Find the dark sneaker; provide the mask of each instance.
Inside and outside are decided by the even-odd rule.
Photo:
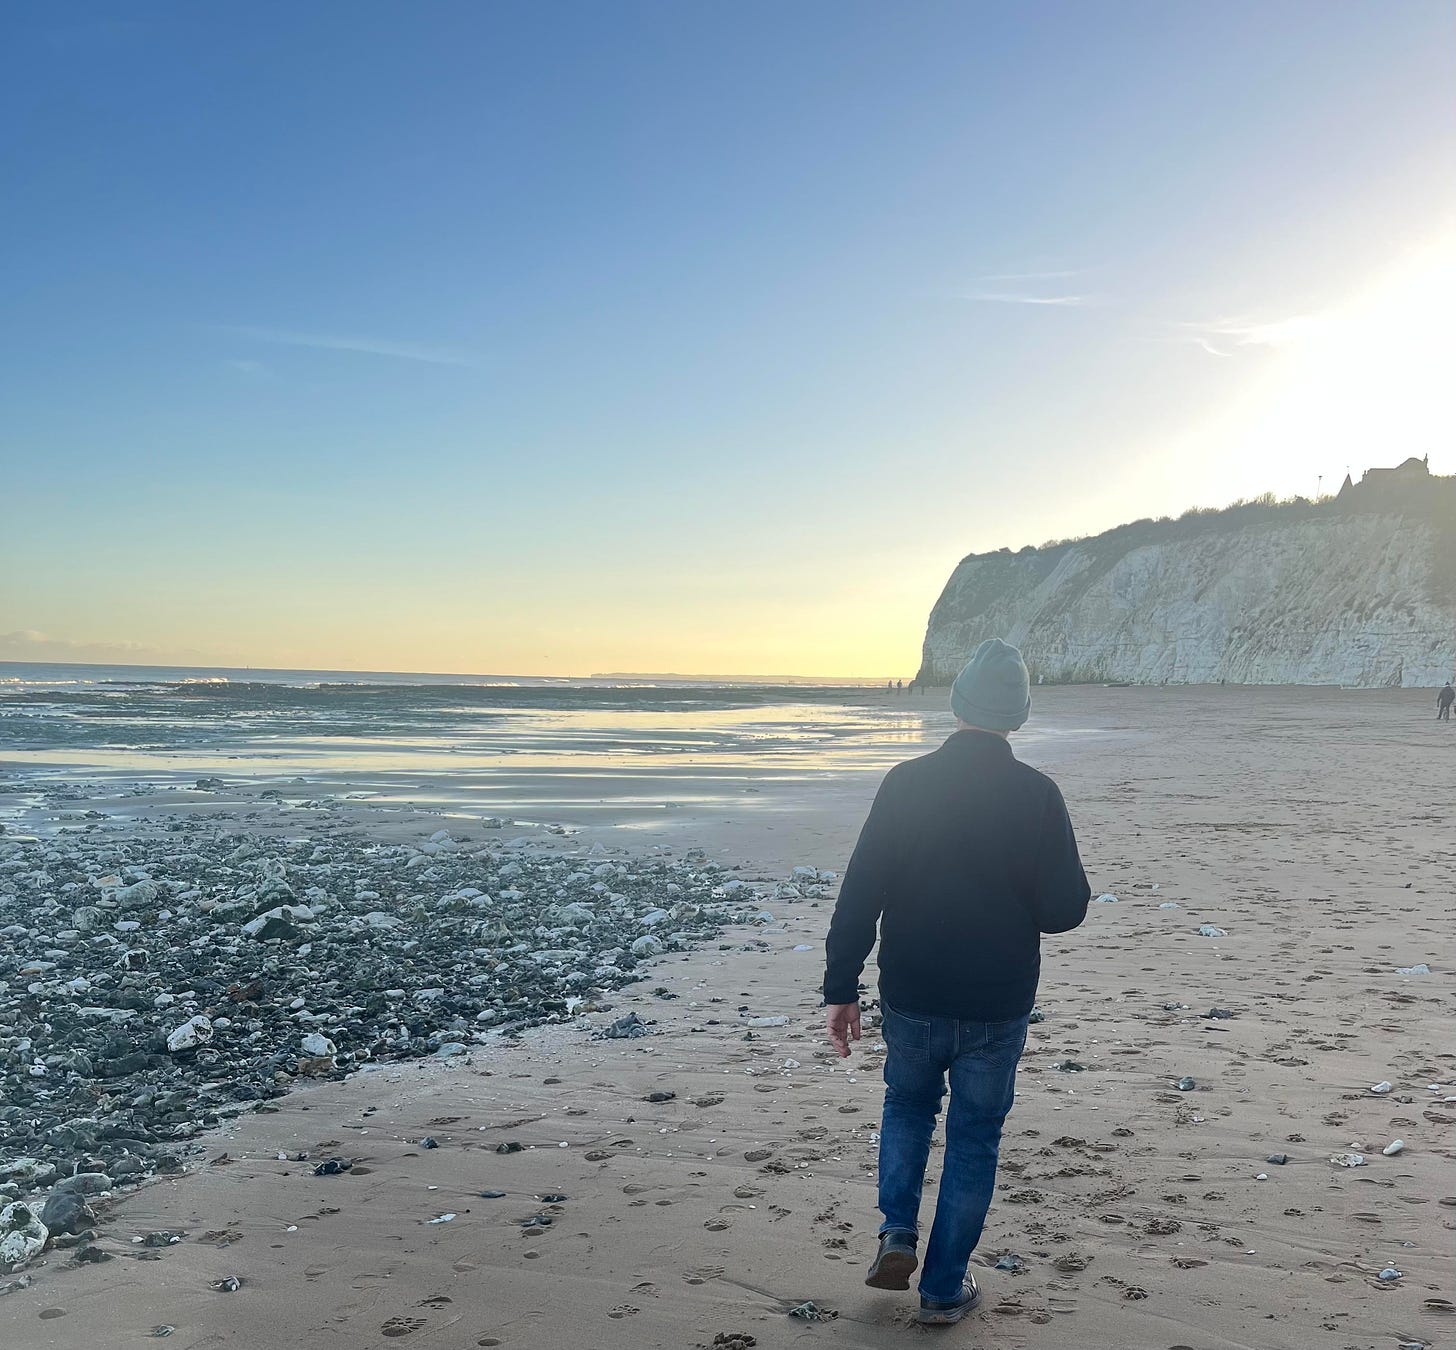
[[[891,1230],[881,1234],[879,1249],[864,1282],[870,1287],[887,1290],[908,1290],[909,1278],[919,1265],[915,1249],[916,1239],[914,1234],[898,1230]]]
[[[966,1315],[978,1307],[981,1301],[981,1293],[973,1277],[968,1276],[964,1284],[960,1298],[948,1302],[928,1299],[922,1296],[917,1320],[923,1325],[950,1325],[958,1322]]]

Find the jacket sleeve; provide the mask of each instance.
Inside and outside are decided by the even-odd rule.
[[[1044,933],[1061,933],[1078,927],[1084,920],[1090,895],[1090,887],[1082,865],[1072,825],[1061,793],[1055,784],[1049,782],[1041,818],[1034,878],[1033,908],[1040,931]]]
[[[826,941],[826,973],[823,989],[826,1004],[847,1004],[858,1002],[858,983],[867,957],[875,942],[879,917],[891,900],[896,879],[898,854],[894,805],[894,771],[881,784],[845,873]]]

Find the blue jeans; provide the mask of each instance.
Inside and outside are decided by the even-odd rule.
[[[949,1077],[950,1093],[944,1154],[933,1227],[921,1270],[920,1294],[927,1299],[949,1301],[959,1297],[970,1257],[979,1241],[993,1192],[1003,1123],[1013,1104],[1016,1067],[1025,1044],[1028,1022],[1025,1016],[1007,1022],[985,1023],[909,1015],[882,1002],[886,1092],[879,1151],[879,1207],[886,1219],[879,1231],[903,1230],[917,1235],[921,1195],[934,1127]]]

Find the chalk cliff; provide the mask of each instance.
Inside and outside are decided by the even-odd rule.
[[[1023,648],[1035,681],[1056,682],[1206,683],[1210,682],[1435,686],[1456,670],[1456,479],[1431,476],[1422,460],[1409,460],[1397,469],[1372,470],[1333,499],[1276,503],[1266,500],[1171,520],[1135,522],[1088,540],[969,556],[957,566],[930,616],[919,678],[934,684],[947,684],[979,640],[998,635]]]

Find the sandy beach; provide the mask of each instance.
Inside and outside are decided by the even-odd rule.
[[[1062,784],[1098,895],[1081,930],[1045,942],[1040,1022],[1031,1031],[978,1270],[987,1300],[976,1318],[942,1333],[913,1326],[913,1299],[862,1286],[876,1227],[874,1174],[882,1051],[872,1029],[847,1063],[833,1058],[820,1033],[821,946],[833,896],[771,906],[775,920],[657,960],[642,981],[612,994],[610,1011],[473,1046],[464,1057],[373,1066],[345,1080],[299,1089],[206,1135],[187,1173],[154,1181],[105,1210],[100,1246],[115,1259],[79,1266],[53,1250],[0,1303],[0,1342],[38,1350],[136,1345],[163,1334],[176,1347],[507,1347],[511,1350],[895,1345],[934,1335],[964,1347],[1346,1350],[1444,1344],[1456,1331],[1456,1047],[1451,1032],[1456,729],[1437,723],[1425,692],[1214,688],[1041,690],[1023,755]],[[936,696],[862,761],[763,779],[752,810],[715,798],[623,822],[552,813],[576,832],[542,846],[626,856],[661,844],[731,859],[746,880],[783,881],[797,864],[841,871],[884,765],[933,745],[951,728]],[[353,806],[350,825],[398,838],[427,838],[440,814]],[[307,831],[307,812],[278,816],[232,807],[243,829]],[[592,1039],[592,1030],[635,1010],[653,1033],[631,1041]],[[353,1163],[342,1175],[313,1175],[330,1156]],[[182,1236],[159,1248],[138,1241],[160,1231]],[[166,812],[180,800],[161,793],[145,809]],[[790,1315],[809,1302],[826,1320]]]

